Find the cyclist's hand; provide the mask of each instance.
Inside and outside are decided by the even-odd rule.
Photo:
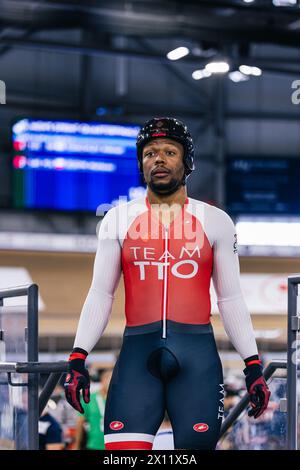
[[[268,405],[269,399],[271,394],[267,384],[263,376],[261,364],[259,360],[249,361],[248,364],[246,359],[246,367],[243,371],[246,377],[245,379],[248,392],[250,396],[250,406],[253,408],[248,412],[248,416],[252,416],[256,418],[260,417],[266,409]]]
[[[66,377],[64,385],[66,399],[71,406],[78,411],[83,414],[84,412],[83,408],[80,402],[80,391],[82,390],[83,399],[85,403],[89,403],[90,399],[90,382],[89,373],[85,365],[85,360],[88,354],[87,352],[79,348],[74,348],[69,358],[69,372]]]

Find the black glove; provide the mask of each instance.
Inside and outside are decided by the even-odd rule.
[[[263,376],[261,362],[257,355],[250,357],[245,360],[246,367],[243,371],[246,377],[245,379],[248,392],[250,396],[250,404],[252,408],[248,413],[248,416],[252,416],[257,419],[267,408],[270,396],[271,393]]]
[[[89,373],[85,366],[85,360],[88,354],[86,351],[80,348],[74,348],[69,358],[69,372],[66,377],[64,385],[66,399],[70,405],[78,411],[83,414],[84,411],[80,402],[80,390],[82,390],[83,399],[85,403],[89,403],[90,399],[90,382]]]

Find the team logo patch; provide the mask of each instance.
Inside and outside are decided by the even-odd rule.
[[[193,426],[193,430],[197,432],[204,432],[208,431],[209,427],[206,423],[198,423]]]
[[[122,422],[118,421],[114,421],[110,423],[110,429],[114,431],[118,431],[124,428],[124,424]]]
[[[237,245],[237,234],[234,234],[234,241],[233,248],[233,252],[236,253],[238,252]]]

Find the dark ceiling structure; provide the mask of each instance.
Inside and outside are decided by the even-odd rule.
[[[180,118],[191,127],[198,151],[197,156],[202,171],[190,179],[190,189],[196,197],[217,200],[221,205],[224,198],[224,167],[227,153],[275,154],[298,151],[298,136],[299,108],[291,103],[291,82],[300,77],[300,1],[276,0],[254,0],[250,3],[238,0],[0,0],[0,54],[2,73],[0,78],[7,83],[7,104],[1,108],[2,133],[0,145],[3,155],[9,155],[11,120],[20,115],[58,119],[105,120],[112,122],[143,122],[151,116],[168,114]],[[261,78],[252,77],[242,85],[234,84],[225,73],[197,82],[192,76],[192,72],[219,58],[225,58],[234,72],[241,64],[260,67],[263,73]],[[189,47],[189,54],[174,63],[167,58],[167,52],[178,46]],[[0,167],[0,178],[8,159]]]
[[[144,39],[179,39],[191,41],[198,52],[182,59],[182,62],[200,64],[207,61],[208,50],[214,56],[225,54],[233,60],[239,61],[242,57],[243,63],[262,67],[265,71],[296,75],[300,73],[300,56],[287,57],[284,53],[277,57],[256,57],[252,51],[252,45],[262,43],[295,48],[295,54],[300,45],[300,6],[299,2],[293,6],[275,6],[271,0],[257,0],[247,4],[241,0],[201,0],[197,1],[139,0],[126,1],[114,0],[88,0],[84,1],[68,0],[61,1],[55,0],[0,0],[0,35],[1,55],[10,47],[37,50],[49,50],[73,54],[96,55],[115,55],[146,59],[159,62],[167,62],[165,50],[151,50],[145,43]],[[78,29],[84,32],[78,42],[53,41],[36,39],[34,34],[40,30]],[[112,39],[118,34],[131,39],[130,47],[116,47]]]

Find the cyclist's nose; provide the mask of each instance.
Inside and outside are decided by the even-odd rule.
[[[165,161],[165,157],[162,151],[158,151],[155,158],[155,162],[158,162]]]

